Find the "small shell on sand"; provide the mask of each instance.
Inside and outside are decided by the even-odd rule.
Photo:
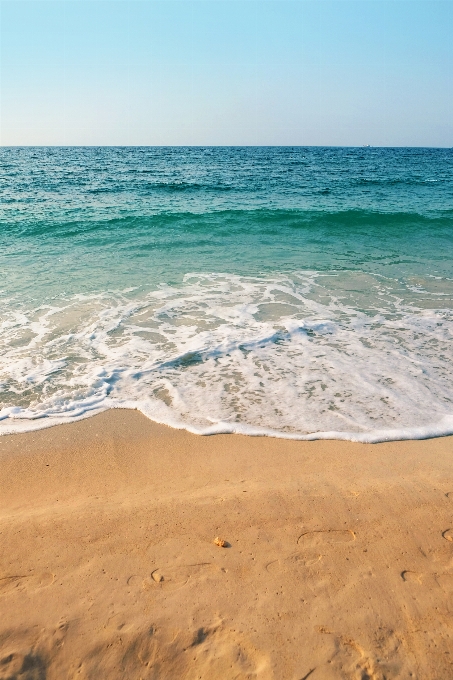
[[[225,540],[218,537],[217,536],[214,540],[214,542],[217,546],[225,548],[229,544]]]

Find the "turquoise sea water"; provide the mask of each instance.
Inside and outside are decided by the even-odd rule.
[[[90,415],[111,407],[136,407],[152,419],[199,433],[239,432],[301,438],[334,437],[370,441],[453,433],[453,151],[449,149],[265,148],[89,148],[0,148],[1,211],[0,216],[0,433],[27,430]]]

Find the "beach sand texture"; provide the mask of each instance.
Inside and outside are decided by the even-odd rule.
[[[410,678],[441,680],[453,678],[453,437],[368,445],[334,441],[300,442],[234,435],[201,437],[155,424],[134,410],[111,410],[86,420],[41,431],[0,438],[1,503],[0,516],[0,680],[104,680],[210,679],[312,680]],[[227,548],[215,545],[216,536],[228,542]]]

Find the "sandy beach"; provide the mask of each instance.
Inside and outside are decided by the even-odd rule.
[[[0,513],[0,676],[1,680],[125,679],[186,678],[192,680],[247,678],[290,680],[415,678],[439,680],[453,677],[453,437],[369,445],[332,441],[300,442],[232,435],[200,437],[153,423],[136,411],[112,410],[79,422],[0,439],[1,508]],[[227,548],[214,545],[216,536],[227,541]]]

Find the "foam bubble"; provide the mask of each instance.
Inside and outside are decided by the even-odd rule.
[[[35,429],[84,417],[109,408],[136,408],[155,421],[203,434],[236,432],[298,439],[335,438],[369,442],[453,434],[453,390],[451,383],[453,316],[445,297],[453,283],[428,277],[421,280],[399,281],[357,272],[303,273],[262,278],[217,274],[188,274],[181,286],[164,286],[143,292],[136,290],[72,296],[35,309],[16,309],[13,301],[3,301],[6,312],[0,331],[0,433]]]

